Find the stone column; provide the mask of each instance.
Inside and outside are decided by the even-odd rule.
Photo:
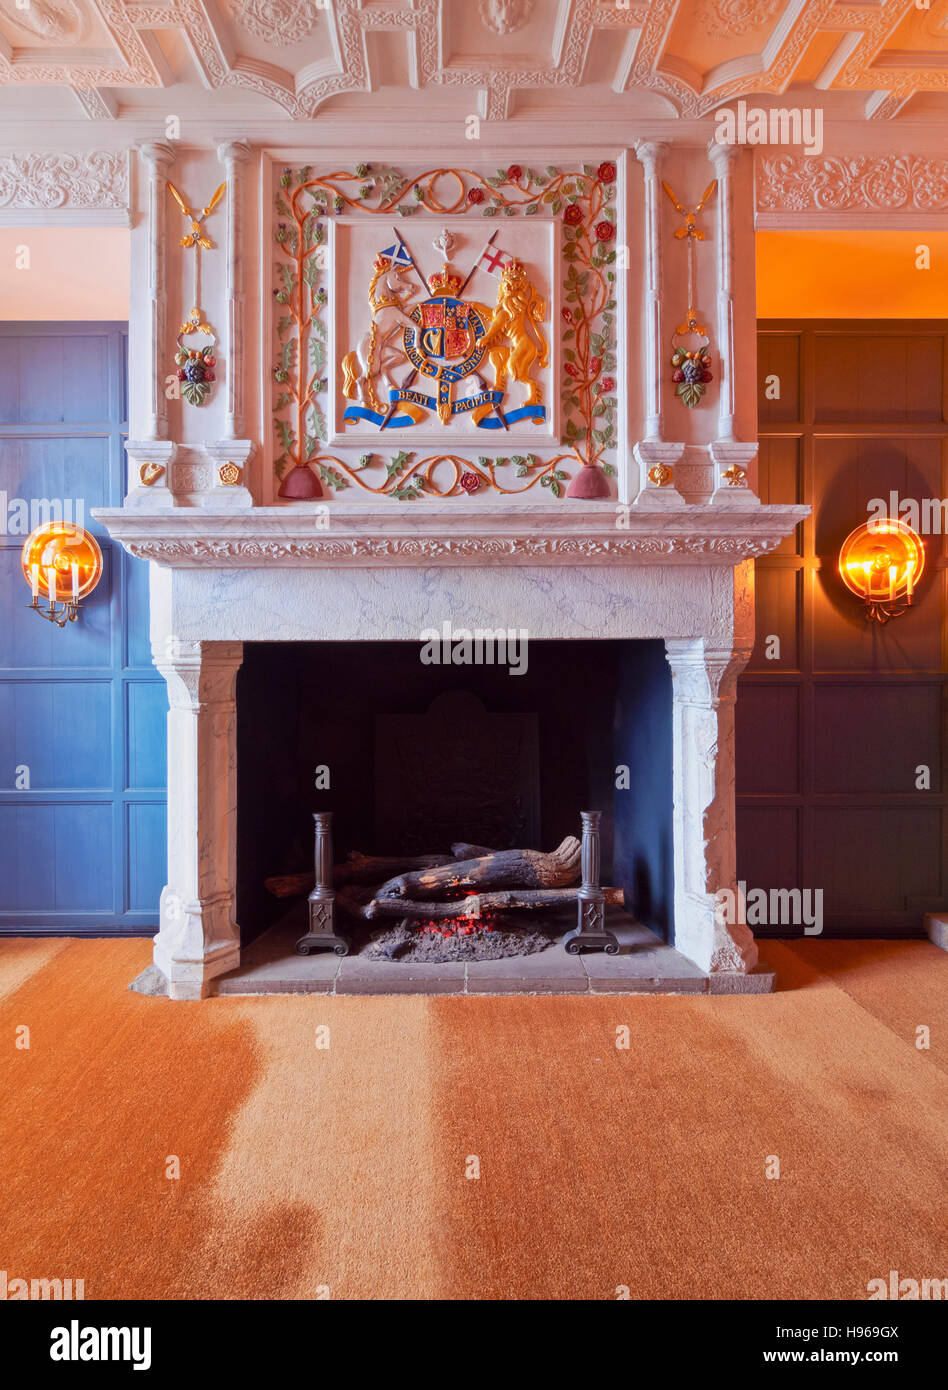
[[[199,999],[207,993],[208,981],[240,963],[239,929],[235,921],[236,847],[236,724],[235,677],[242,660],[241,642],[186,642],[172,636],[155,648],[155,664],[167,682],[170,706],[168,717],[168,882],[161,894],[159,934],[155,937],[154,962],[167,978],[171,999]]]
[[[664,398],[667,369],[661,334],[662,293],[661,186],[661,161],[668,146],[661,142],[641,141],[635,147],[636,156],[643,167],[645,211],[644,221],[645,287],[645,438],[634,446],[633,452],[639,467],[639,489],[635,505],[657,510],[669,510],[685,504],[674,482],[674,468],[684,453],[684,443],[667,443],[664,438]]]
[[[149,511],[166,510],[174,505],[171,474],[176,452],[176,445],[169,440],[169,425],[164,380],[173,367],[166,334],[166,223],[167,173],[176,156],[172,146],[156,142],[140,145],[139,151],[146,177],[148,337],[144,371],[148,393],[148,407],[142,439],[127,441],[128,472],[126,505]]]
[[[748,473],[757,453],[758,444],[737,441],[734,434],[736,415],[736,348],[733,289],[734,246],[733,174],[740,152],[737,146],[712,142],[709,146],[709,158],[714,166],[717,179],[717,357],[720,375],[717,439],[708,447],[714,468],[714,488],[710,501],[715,507],[738,508],[755,508],[761,504],[749,484]]]
[[[197,499],[198,503],[215,509],[242,510],[252,507],[253,499],[245,484],[245,468],[254,452],[254,442],[243,437],[246,363],[244,349],[244,292],[243,227],[244,168],[252,157],[252,148],[244,141],[224,141],[217,148],[218,161],[224,166],[226,183],[225,284],[226,351],[221,355],[224,382],[226,414],[222,439],[204,446],[213,466],[211,489]]]
[[[738,155],[738,146],[715,142],[709,145],[709,156],[714,167],[718,183],[716,203],[717,215],[717,354],[719,369],[718,440],[733,441],[736,412],[735,345],[733,292],[734,229],[733,224],[733,168]]]
[[[734,769],[734,711],[737,677],[749,658],[751,647],[716,646],[701,638],[666,639],[666,654],[673,676],[673,779],[674,783],[675,947],[706,972],[749,972],[757,964],[757,947],[747,926],[726,920],[714,895],[725,889],[736,895]]]

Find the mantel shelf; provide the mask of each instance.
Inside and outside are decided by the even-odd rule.
[[[732,565],[773,550],[809,513],[803,506],[764,506],[741,509],[692,504],[662,512],[619,508],[612,502],[597,505],[519,508],[500,514],[495,507],[449,507],[408,502],[394,507],[259,507],[238,513],[182,508],[156,514],[130,509],[96,509],[93,514],[131,555],[166,566],[246,568],[273,566],[344,567],[461,565],[718,564]]]

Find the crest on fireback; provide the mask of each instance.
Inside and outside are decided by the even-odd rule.
[[[549,350],[543,327],[547,305],[537,293],[522,262],[493,245],[493,236],[465,276],[451,264],[456,237],[444,230],[433,244],[442,257],[442,269],[427,278],[400,235],[374,258],[368,293],[370,320],[364,336],[342,361],[344,395],[350,402],[342,419],[349,424],[368,420],[382,428],[410,427],[436,415],[443,427],[468,414],[479,428],[497,429],[525,419],[540,424],[547,418],[540,384],[533,379],[534,369],[548,366]],[[467,295],[468,284],[477,272],[494,276],[499,282],[493,308]],[[526,387],[521,404],[506,401],[509,380]]]

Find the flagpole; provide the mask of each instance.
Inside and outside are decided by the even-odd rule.
[[[472,266],[458,293],[462,295],[470,280],[497,236],[497,229],[495,229],[487,241],[484,247]],[[509,431],[509,426],[504,413],[499,403],[494,402],[492,408],[501,422],[505,431]],[[484,388],[484,380],[479,374],[475,374],[481,383]]]
[[[397,228],[393,226],[393,231],[397,241],[404,249],[410,260],[413,268],[424,286],[430,298],[432,294],[431,288],[415,257],[408,247],[403,237]]]

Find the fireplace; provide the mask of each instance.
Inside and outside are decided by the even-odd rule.
[[[772,547],[803,514],[803,508],[687,505],[661,512],[633,507],[620,530],[612,504],[572,505],[568,510],[512,509],[502,515],[471,502],[463,526],[438,506],[386,513],[364,506],[335,514],[329,535],[318,534],[306,509],[255,508],[241,515],[181,509],[161,516],[124,509],[100,514],[133,555],[152,560],[152,650],[169,687],[169,873],[154,958],[173,998],[199,998],[240,965],[242,948],[270,921],[264,878],[305,861],[312,809],[332,809],[338,817],[340,851],[383,843],[398,815],[390,803],[396,776],[377,797],[374,747],[390,718],[422,719],[452,690],[482,706],[485,717],[534,718],[539,797],[516,807],[525,838],[537,827],[540,843],[524,847],[549,851],[567,834],[578,834],[580,811],[603,812],[605,878],[621,888],[627,903],[715,988],[752,988],[758,952],[747,927],[718,919],[715,894],[734,885],[733,710],[736,677],[750,653],[753,573],[745,559]],[[423,666],[419,657],[422,634],[456,628],[529,633],[529,670],[519,677],[490,666]],[[260,839],[245,834],[239,787],[248,777],[262,806]],[[269,786],[247,741],[271,752],[274,784]],[[620,762],[630,767],[630,792],[623,798],[614,783]],[[328,764],[330,788],[315,788],[315,769]],[[548,780],[559,765],[565,784],[551,791]],[[527,756],[516,785],[533,776]],[[372,788],[359,805],[358,782]]]
[[[448,855],[457,844],[505,851],[520,848],[550,850],[579,832],[581,808],[599,811],[600,876],[616,900],[669,943],[673,937],[672,678],[661,641],[518,641],[514,650],[501,653],[482,636],[480,648],[440,638],[437,643],[382,642],[247,643],[237,681],[237,914],[245,947],[274,923],[294,890],[302,895],[313,863],[312,812],[332,813],[335,857],[345,865],[348,854],[380,858]],[[551,902],[528,914],[523,925],[562,935],[563,924],[575,925],[576,864],[571,906]],[[352,905],[343,884],[341,916]],[[395,873],[395,863],[377,875],[379,883]],[[492,659],[466,665],[466,655]]]

